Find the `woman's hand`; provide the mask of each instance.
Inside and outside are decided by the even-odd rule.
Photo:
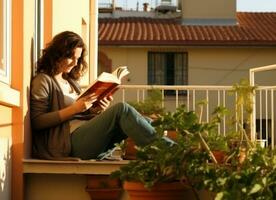
[[[74,103],[67,107],[59,111],[60,118],[62,122],[66,120],[70,119],[76,114],[82,112],[86,110],[90,107],[91,107],[93,103],[97,100],[97,96],[93,93],[93,94],[85,96],[75,101]]]
[[[77,100],[76,101],[72,106],[74,106],[74,108],[77,114],[78,113],[82,112],[84,111],[91,107],[93,103],[97,100],[97,96],[93,93],[89,95],[87,95]]]
[[[111,101],[113,101],[113,97],[111,96],[107,96],[109,97],[106,97],[101,100],[100,101],[99,105],[100,107],[103,111],[107,109],[110,105]]]

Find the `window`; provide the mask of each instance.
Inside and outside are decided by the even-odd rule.
[[[10,0],[0,0],[0,81],[9,84],[10,82],[10,66],[11,68],[10,60],[11,38],[10,40],[11,33],[10,24],[11,26],[10,19],[10,15],[11,17],[10,10]]]
[[[44,43],[44,22],[44,11],[43,13],[44,7],[44,0],[35,0],[35,14],[34,18],[35,22],[35,27],[33,48],[34,48],[33,52],[32,75],[35,75],[36,73],[36,63],[41,54],[41,51],[43,47]]]
[[[187,85],[188,83],[187,57],[187,53],[179,52],[149,52],[148,55],[148,84],[151,85]],[[168,95],[172,95],[176,93],[173,91],[166,91],[165,94]],[[186,94],[182,91],[181,90],[179,94]]]

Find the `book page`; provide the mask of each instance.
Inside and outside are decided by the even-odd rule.
[[[121,83],[119,79],[118,80],[117,76],[115,76],[112,74],[106,72],[102,72],[104,73],[101,73],[97,79],[99,81],[104,82],[108,82],[120,84]]]
[[[130,73],[127,68],[127,66],[121,66],[119,67],[111,73],[118,78],[120,80],[125,76]]]
[[[98,78],[91,84],[79,95],[78,99],[89,94],[95,93],[98,97],[99,100],[105,97],[105,96],[112,95],[116,90],[117,86],[121,84],[121,78],[129,74],[129,72],[126,66],[121,66],[111,73],[104,72],[100,74]]]

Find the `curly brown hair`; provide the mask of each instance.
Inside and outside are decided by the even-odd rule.
[[[51,76],[57,75],[59,68],[58,63],[62,60],[67,58],[71,58],[74,54],[75,48],[82,48],[82,52],[80,57],[78,60],[77,65],[72,69],[68,75],[71,79],[77,80],[84,74],[88,67],[87,63],[84,58],[87,54],[86,46],[83,41],[81,37],[77,34],[73,32],[69,31],[65,31],[58,34],[47,44],[46,48],[42,50],[42,55],[37,62],[37,71],[45,73]]]

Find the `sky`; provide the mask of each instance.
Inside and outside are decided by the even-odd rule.
[[[241,11],[246,12],[246,11],[251,12],[276,12],[276,0],[237,0],[237,11]],[[140,10],[142,8],[142,4],[146,2],[150,4],[151,5],[156,5],[156,2],[160,2],[160,0],[114,0],[116,1],[116,5],[121,7],[131,9],[131,8],[136,9],[137,1],[139,2],[139,6]],[[97,0],[100,2],[105,2],[103,3],[112,2],[111,0],[110,0]],[[174,3],[178,0],[172,0],[173,4]]]

